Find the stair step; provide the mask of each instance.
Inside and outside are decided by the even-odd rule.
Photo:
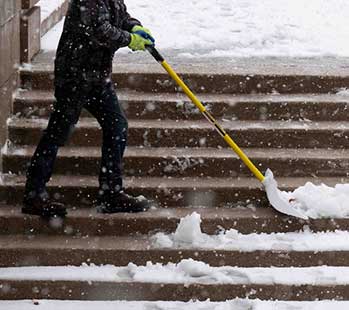
[[[225,64],[223,67],[216,64],[208,64],[207,62],[203,65],[179,65],[174,67],[177,72],[194,92],[207,93],[233,93],[238,94],[261,93],[272,93],[276,92],[281,93],[325,93],[334,92],[339,89],[347,87],[349,81],[349,77],[345,71],[341,75],[338,70],[332,75],[324,72],[323,74],[307,72],[301,73],[288,70],[282,72],[275,70],[264,70],[266,73],[256,73],[254,70],[252,73],[244,72],[235,68],[234,64]],[[137,65],[123,64],[117,64],[113,69],[113,81],[117,82],[118,88],[136,89],[141,91],[152,92],[178,92],[177,87],[164,70],[156,63]],[[35,63],[29,68],[22,68],[21,73],[21,81],[22,87],[29,89],[36,89],[47,90],[53,88],[53,81],[54,77],[52,64],[45,64]]]
[[[124,176],[145,177],[173,176],[192,177],[226,177],[251,176],[250,172],[230,149],[198,148],[149,148],[129,147],[126,151],[124,162]],[[287,177],[322,176],[347,176],[349,164],[349,150],[307,149],[248,149],[244,151],[262,172],[269,168],[277,175]],[[99,173],[100,159],[100,147],[61,147],[55,166],[55,174],[95,175]],[[9,148],[3,155],[3,173],[25,174],[31,158],[35,150],[34,146]]]
[[[315,121],[348,121],[349,96],[330,95],[326,94],[320,95],[304,95],[300,94],[292,95],[245,95],[213,94],[200,94],[199,97],[213,115],[218,118],[245,120],[294,120],[307,119]],[[183,94],[164,93],[160,94],[136,92],[132,92],[123,90],[117,90],[118,97],[129,119],[182,119],[201,120],[202,116]],[[16,96],[14,103],[14,114],[20,117],[48,117],[54,100],[52,91],[33,90],[35,91],[19,91]],[[83,110],[82,117],[89,117],[88,111]]]
[[[213,207],[224,205],[238,205],[245,206],[251,204],[259,206],[270,206],[267,202],[265,192],[261,183],[257,180],[253,178],[242,177],[232,178],[191,178],[153,177],[135,178],[125,178],[125,186],[131,194],[137,195],[142,194],[156,201],[159,205],[164,207],[173,206],[206,206]],[[69,205],[81,207],[91,205],[94,201],[98,191],[98,182],[96,176],[77,176],[55,175],[52,180],[48,184],[48,190],[54,198]],[[25,180],[24,176],[8,175],[3,175],[0,185],[0,201],[12,204],[20,203],[22,199],[22,195],[24,191],[24,184]],[[277,178],[280,189],[290,191],[302,186],[308,182],[312,182],[316,184],[324,183],[330,186],[343,183],[349,183],[349,178],[332,177],[318,178],[281,178]]]
[[[331,300],[349,300],[348,274],[348,267],[280,268],[248,268],[218,267],[210,270],[208,266],[196,265],[196,269],[192,271],[193,275],[190,276],[190,270],[182,270],[178,267],[167,268],[155,265],[151,270],[136,266],[130,267],[116,267],[110,266],[98,267],[94,266],[70,267],[33,267],[9,268],[1,271],[0,280],[4,289],[0,290],[0,299],[6,300],[21,299],[51,299],[74,300],[131,300],[154,301],[158,300],[177,301],[201,300],[224,301],[236,298],[256,298],[264,300],[292,300],[296,301]]]
[[[237,298],[257,298],[263,300],[311,301],[326,300],[349,300],[349,285],[323,285],[319,286],[315,285],[287,285],[281,284],[275,285],[251,284],[253,285],[239,284],[225,284],[220,285],[204,284],[190,284],[182,283],[176,284],[125,282],[120,283],[87,281],[83,282],[77,281],[65,281],[3,280],[1,285],[7,289],[0,291],[0,299],[4,300],[43,299],[78,300],[118,300],[141,301],[156,301],[160,300],[173,301],[182,301],[199,300],[203,301],[209,299],[213,302],[218,301],[224,301]]]
[[[126,266],[130,262],[139,265],[145,265],[149,260],[153,263],[177,263],[184,259],[190,258],[204,262],[213,266],[265,267],[306,267],[327,265],[334,266],[349,266],[349,251],[345,250],[339,251],[324,251],[260,250],[243,251],[237,250],[220,250],[195,248],[191,249],[183,248],[154,248],[151,237],[143,235],[119,237],[111,236],[88,236],[80,237],[65,235],[18,235],[0,236],[0,267],[39,266],[79,266],[85,263],[100,265],[109,264],[119,266]]]
[[[294,121],[290,122],[274,121],[226,121],[221,124],[241,147],[286,148],[349,148],[349,122],[302,122]],[[224,140],[220,138],[214,128],[206,121],[178,121],[168,120],[164,121],[134,120],[129,122],[129,146],[171,147],[220,147],[226,147]],[[47,124],[47,119],[11,119],[9,123],[9,138],[14,144],[25,145],[37,144],[43,130]],[[82,146],[95,146],[100,144],[101,138],[101,131],[97,121],[81,118],[68,144]]]
[[[179,309],[202,310],[200,309],[213,310],[218,308],[216,307],[222,307],[219,309],[254,309],[273,310],[277,309],[288,310],[296,307],[297,310],[305,309],[310,310],[316,309],[319,310],[326,310],[330,308],[334,310],[346,310],[349,306],[349,301],[334,301],[328,300],[307,302],[283,301],[267,301],[248,299],[235,299],[224,301],[220,303],[207,301],[202,302],[196,301],[191,301],[187,303],[172,301],[173,302],[165,301],[146,302],[140,301],[82,301],[77,300],[71,301],[49,300],[37,300],[38,304],[46,306],[49,309],[61,310],[70,309],[86,309],[90,308],[95,309],[112,310],[116,309],[121,310],[126,310],[135,309],[139,310],[160,309]],[[13,301],[1,301],[1,304],[5,309],[26,310],[36,301],[30,300],[15,300]]]
[[[332,219],[314,219],[306,221],[280,214],[271,208],[193,208],[157,208],[144,213],[128,214],[123,213],[110,215],[98,214],[94,208],[69,209],[68,215],[64,221],[55,220],[49,222],[36,216],[22,215],[20,207],[2,206],[0,209],[1,235],[38,235],[42,234],[83,237],[94,236],[123,236],[154,233],[159,231],[164,232],[174,232],[181,218],[194,212],[200,213],[202,220],[202,231],[208,234],[215,234],[222,229],[235,229],[244,234],[254,233],[295,232],[302,230],[305,225],[315,232],[324,231],[349,230],[349,219],[344,218]]]

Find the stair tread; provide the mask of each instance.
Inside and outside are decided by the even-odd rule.
[[[243,273],[238,269],[233,269],[229,278],[225,273],[205,276],[198,276],[191,281],[177,279],[171,282],[166,279],[166,270],[160,271],[162,282],[158,277],[156,282],[152,273],[140,276],[148,276],[148,281],[143,282],[139,280],[131,281],[129,279],[116,281],[116,270],[110,267],[106,271],[96,270],[91,274],[86,274],[89,270],[84,271],[74,270],[75,280],[70,270],[61,271],[56,269],[54,276],[50,274],[42,274],[42,279],[38,280],[39,276],[31,277],[26,273],[27,277],[17,278],[7,274],[1,276],[3,287],[12,289],[2,289],[0,297],[5,300],[21,299],[32,300],[48,299],[77,300],[103,300],[154,301],[178,301],[188,302],[192,300],[204,301],[209,299],[213,302],[232,300],[238,298],[244,299],[251,298],[264,300],[303,301],[336,300],[345,300],[349,298],[348,283],[339,277],[340,272],[348,272],[344,268],[327,272],[311,273],[312,269],[307,272],[295,272],[295,268],[285,268],[284,272],[280,272],[283,276],[259,272],[255,277],[258,281],[248,280],[255,274],[253,269],[249,274]],[[292,273],[294,282],[284,280]],[[219,276],[226,281],[219,283]],[[195,274],[201,274],[201,270],[195,270]],[[338,283],[334,283],[335,279],[339,279]],[[16,270],[17,275],[21,270]],[[49,270],[43,269],[44,273]],[[229,269],[225,272],[229,274]]]
[[[254,76],[259,75],[266,76],[270,75],[275,76],[307,76],[336,77],[345,77],[349,75],[347,66],[345,65],[348,59],[320,58],[313,59],[309,58],[303,59],[286,57],[248,58],[235,58],[234,61],[210,61],[200,58],[195,62],[191,59],[188,65],[188,59],[175,58],[173,62],[175,71],[179,74],[211,75],[220,75],[224,74],[233,75],[245,75]],[[136,55],[132,55],[132,62],[128,55],[119,55],[117,60],[113,64],[113,73],[125,73],[162,74],[167,75],[163,68],[156,63],[152,58],[144,58],[144,56],[138,58],[138,62],[133,63]],[[39,73],[46,73],[53,74],[55,53],[46,52],[38,54],[30,66],[21,68],[21,72],[34,74]],[[174,56],[179,56],[177,51],[174,55],[170,55],[170,60]]]
[[[160,208],[152,209],[147,212],[137,213],[134,214],[130,213],[119,213],[107,215],[98,213],[95,208],[78,208],[69,210],[69,218],[76,219],[80,218],[97,219],[105,219],[106,221],[112,219],[152,219],[180,219],[185,216],[194,212],[200,213],[203,221],[211,219],[247,219],[251,218],[256,219],[274,219],[278,217],[284,217],[271,208],[246,208],[242,207],[234,208],[202,208],[188,207],[186,208]],[[0,218],[7,218],[11,217],[24,218],[28,216],[22,214],[20,207],[8,206],[0,206]],[[33,217],[35,218],[39,220],[39,218]]]
[[[238,120],[240,121],[224,121],[221,123],[224,128],[232,130],[240,130],[244,131],[251,130],[303,130],[307,131],[314,130],[331,130],[339,132],[349,129],[349,121],[323,121],[319,122],[297,121],[244,121]],[[129,120],[129,128],[146,128],[173,129],[210,129],[214,130],[211,124],[205,120],[192,121],[188,120],[176,121],[178,120]],[[9,128],[24,128],[28,129],[39,128],[45,128],[47,125],[47,119],[21,119],[13,118],[8,121]],[[87,118],[81,118],[75,127],[80,128],[99,129],[99,125],[96,120]]]
[[[192,158],[232,158],[230,157],[237,158],[237,155],[228,148],[219,149],[215,148],[184,148],[162,147],[141,147],[129,146],[126,150],[125,157],[132,157],[173,158],[179,157]],[[294,159],[296,160],[300,158],[311,159],[325,159],[329,160],[338,159],[349,159],[349,149],[311,149],[267,148],[244,148],[244,152],[251,158],[264,158],[268,159],[277,158]],[[99,158],[101,150],[100,147],[88,146],[72,146],[70,147],[61,147],[58,156],[65,157],[84,157]],[[11,156],[22,157],[31,157],[35,150],[36,146],[14,146],[2,153],[7,157]]]
[[[254,178],[250,177],[224,178],[196,177],[133,177],[127,178],[125,178],[126,187],[155,188],[188,188],[200,190],[200,189],[221,188],[262,188],[262,184]],[[329,186],[333,186],[340,183],[349,183],[349,177],[281,177],[276,178],[280,188],[295,188],[303,185],[308,182],[312,182],[315,184],[319,184],[323,183]],[[52,186],[77,187],[95,187],[99,185],[96,176],[76,175],[54,175],[52,179],[48,184]],[[23,186],[25,181],[25,176],[9,175],[3,175],[0,186]]]
[[[84,237],[77,237],[54,235],[2,235],[0,238],[0,248],[3,250],[15,249],[19,248],[24,249],[29,249],[33,248],[38,249],[90,249],[109,250],[113,249],[128,250],[132,251],[139,250],[148,251],[152,243],[150,237],[146,236],[97,236],[99,237],[93,236],[88,238]]]
[[[303,230],[306,224],[312,232],[343,230],[349,230],[349,218],[329,219],[331,218],[313,219],[306,221],[279,213],[271,207],[237,207],[233,208],[219,207],[153,208],[147,212],[134,214],[126,213],[119,213],[107,215],[98,213],[94,207],[84,208],[77,207],[69,208],[67,216],[64,221],[53,222],[50,226],[47,221],[36,216],[22,215],[20,206],[0,205],[0,223],[2,223],[2,234],[7,235],[11,234],[16,235],[20,234],[33,235],[45,235],[78,236],[133,236],[138,234],[145,235],[159,231],[166,232],[174,232],[181,218],[196,212],[201,215],[202,222],[201,227],[203,232],[210,234],[215,234],[222,229],[235,229],[244,234],[256,233],[295,232]]]
[[[248,250],[223,248],[211,248],[196,246],[177,246],[163,248],[158,246],[154,246],[153,234],[149,235],[114,236],[109,235],[103,236],[81,236],[59,235],[47,235],[43,234],[35,235],[13,234],[9,235],[0,235],[0,251],[19,249],[33,249],[40,250],[44,249],[51,250],[67,249],[78,250],[95,250],[106,251],[111,250],[134,251],[150,251],[154,252],[159,251],[172,251],[185,250],[191,252],[198,250],[205,252],[265,252],[284,253],[295,252],[299,254],[309,252],[349,252],[348,248],[332,250],[323,249],[312,249],[309,243],[309,249],[296,250],[292,249],[287,249],[281,245],[279,249],[261,249],[261,247],[254,247],[253,243]]]
[[[283,102],[292,103],[296,102],[319,103],[327,102],[334,103],[342,103],[346,104],[349,103],[349,95],[343,94],[339,95],[335,94],[258,94],[243,95],[227,94],[199,94],[198,96],[203,101],[208,102],[222,102],[233,103],[242,102],[278,103]],[[117,91],[118,96],[120,100],[137,101],[163,101],[170,102],[182,100],[189,101],[189,100],[183,93],[155,93],[135,91],[127,91],[122,89]],[[53,91],[43,90],[27,90],[25,91],[18,91],[16,94],[15,100],[28,101],[53,101],[54,99]]]
[[[113,264],[121,267],[131,262],[140,265],[144,265],[149,261],[156,263],[176,263],[184,259],[192,258],[209,264],[213,266],[266,267],[305,267],[326,265],[331,266],[348,266],[349,251],[347,248],[331,250],[321,249],[320,251],[317,247],[299,250],[287,249],[285,247],[265,249],[251,243],[249,249],[241,248],[211,248],[196,246],[189,247],[184,245],[164,248],[155,246],[152,235],[102,236],[92,236],[50,235],[43,234],[35,235],[14,234],[10,235],[0,235],[0,256],[4,254],[4,258],[0,262],[0,267],[39,266],[78,266],[87,262],[99,265]]]

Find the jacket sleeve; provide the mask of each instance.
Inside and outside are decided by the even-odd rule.
[[[121,47],[125,47],[130,43],[131,39],[130,33],[123,29],[118,28],[114,26],[110,23],[110,14],[103,0],[80,0],[80,4],[81,18],[84,28],[86,34],[91,37],[91,41],[97,42],[99,45],[108,47],[115,50]]]
[[[122,4],[124,6],[123,10],[124,9],[125,14],[122,25],[122,29],[127,31],[130,32],[134,26],[139,25],[141,26],[141,22],[138,20],[130,16],[131,15],[127,12],[127,8],[123,1]]]

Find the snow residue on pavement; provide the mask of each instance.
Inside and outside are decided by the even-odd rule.
[[[182,56],[194,57],[198,55],[208,57],[292,56],[322,56],[326,55],[343,56],[349,56],[349,21],[348,17],[349,5],[348,0],[266,0],[262,1],[248,0],[205,0],[195,1],[179,0],[175,1],[165,0],[142,1],[138,0],[125,0],[131,15],[141,20],[146,27],[150,28],[156,38],[158,47],[162,49],[179,49],[183,52]],[[57,44],[51,44],[54,49]]]
[[[63,3],[67,0],[40,0],[36,5],[41,7],[41,19],[42,21],[46,19],[49,15],[61,6],[63,5]]]
[[[330,309],[337,310],[345,310],[349,309],[349,301],[323,301],[301,302],[268,301],[241,299],[236,299],[231,301],[219,302],[212,302],[208,301],[202,302],[195,301],[185,302],[149,302],[143,301],[137,302],[115,301],[69,301],[47,300],[34,300],[6,301],[0,301],[0,309],[13,310],[93,310],[97,309],[104,310],[176,310],[180,309],[183,310],[277,310],[326,310]]]
[[[96,281],[113,282],[133,282],[171,284],[181,284],[185,285],[196,284],[233,284],[242,285],[246,284],[285,285],[316,285],[320,286],[337,285],[349,285],[349,267],[331,267],[325,266],[317,267],[295,268],[245,268],[225,266],[226,267],[212,267],[206,263],[189,259],[185,259],[177,264],[169,263],[165,265],[148,262],[145,266],[138,266],[132,263],[125,267],[117,267],[109,265],[105,266],[94,266],[68,267],[64,266],[56,267],[26,267],[0,268],[0,280],[33,280],[66,281],[83,281],[92,282]]]
[[[276,233],[268,234],[264,233],[240,234],[237,230],[233,229],[221,232],[217,235],[210,235],[202,233],[200,225],[201,221],[200,215],[196,212],[181,219],[175,233],[171,234],[158,233],[152,237],[154,248],[193,248],[240,251],[248,252],[262,250],[268,251],[272,250],[279,251],[349,251],[349,231],[324,232],[314,233],[308,230],[300,232],[284,233]]]

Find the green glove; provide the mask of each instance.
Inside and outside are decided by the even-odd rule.
[[[154,45],[155,41],[155,40],[152,35],[149,29],[142,27],[144,26],[137,25],[132,28],[131,32],[137,34],[141,36],[145,39],[147,39],[151,40]]]
[[[131,41],[128,46],[131,50],[136,51],[144,51],[146,45],[153,45],[152,41],[149,39],[145,39],[141,36],[137,34],[131,34]]]

